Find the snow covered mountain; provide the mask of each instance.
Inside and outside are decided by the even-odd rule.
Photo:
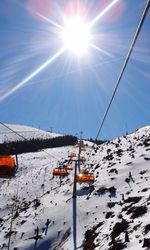
[[[93,185],[83,184],[77,184],[77,210],[72,198],[73,184],[73,171],[70,171],[70,175],[62,180],[61,187],[59,178],[53,178],[52,171],[57,165],[59,161],[68,161],[68,155],[71,151],[78,153],[78,149],[70,147],[55,148],[36,153],[30,153],[19,155],[19,168],[15,178],[9,179],[0,179],[0,249],[7,249],[10,242],[10,249],[29,250],[33,249],[44,250],[72,250],[76,249],[91,250],[113,250],[126,249],[131,250],[150,249],[150,126],[138,130],[134,133],[126,136],[120,137],[94,148],[88,147],[81,153],[87,160],[85,164],[95,176],[95,181]],[[75,215],[77,215],[77,223],[75,229]],[[8,230],[12,224],[12,231]]]
[[[26,138],[27,139],[46,139],[55,137],[60,136],[60,134],[52,133],[44,131],[40,129],[35,128],[28,126],[20,125],[8,124],[4,124],[8,127],[4,127],[4,126],[0,124],[0,143],[20,140],[24,140],[21,137],[14,133],[12,132],[14,131],[20,134],[22,136]],[[12,129],[13,131],[10,131],[8,128]]]

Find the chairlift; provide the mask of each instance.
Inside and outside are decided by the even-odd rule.
[[[85,169],[83,170],[78,174],[77,173],[76,180],[77,182],[82,183],[91,183],[89,184],[94,183],[94,179],[95,181],[94,176],[94,175],[87,170]]]
[[[86,161],[86,158],[83,156],[81,156],[80,159],[80,161]]]
[[[53,172],[53,176],[61,176],[59,177],[64,176],[62,177],[68,176],[69,173],[67,172],[66,165],[60,164],[59,165],[59,166],[54,169]]]
[[[59,164],[59,169],[66,169],[68,171],[73,170],[73,166],[70,164],[65,164],[67,163],[63,164]]]
[[[74,169],[72,165],[66,165],[66,167],[65,167],[67,171],[72,171]]]
[[[69,154],[69,157],[72,158],[77,156],[76,153],[73,152]]]
[[[15,161],[15,158],[11,156],[0,156],[0,178],[9,178],[14,176],[17,170],[18,166],[17,159]]]

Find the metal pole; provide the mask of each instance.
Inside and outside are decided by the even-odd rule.
[[[78,170],[80,173],[80,162],[81,148],[81,139],[79,142],[79,147],[78,160]]]
[[[126,135],[128,135],[128,127],[126,122],[125,126],[126,124]]]
[[[76,181],[77,165],[77,161],[75,161],[75,165],[74,178],[73,193],[72,199],[73,203],[73,208],[72,206],[73,212],[73,236],[74,250],[78,249],[77,248],[77,202],[76,187]]]
[[[81,151],[82,137],[83,132],[81,130],[80,134],[79,147],[78,160],[78,170],[80,173],[80,159]]]
[[[61,186],[61,175],[60,177],[60,188]]]
[[[77,168],[77,161],[75,161],[75,165],[74,176],[74,181],[73,190],[73,194],[72,198],[76,198],[76,182]]]
[[[17,166],[16,170],[18,170],[18,158],[17,154],[15,155],[16,159],[16,168]]]

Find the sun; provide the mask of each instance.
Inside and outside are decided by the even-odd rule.
[[[79,16],[76,16],[69,19],[65,19],[64,24],[64,26],[62,30],[61,37],[63,41],[65,49],[69,50],[70,51],[79,56],[87,52],[90,45],[91,36],[90,31],[90,26],[82,20]]]

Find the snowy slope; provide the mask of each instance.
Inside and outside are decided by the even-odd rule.
[[[88,166],[95,176],[95,182],[90,188],[87,184],[77,185],[77,233],[76,237],[77,241],[77,249],[90,250],[94,249],[98,250],[125,249],[131,250],[150,249],[150,152],[150,127],[145,127],[130,135],[118,138],[93,149],[88,147],[82,155],[86,157]],[[0,179],[0,249],[7,249],[9,239],[8,235],[10,224],[13,204],[15,204],[13,215],[11,241],[11,249],[27,250],[36,249],[71,250],[75,249],[73,237],[74,233],[73,222],[73,218],[75,214],[75,208],[72,197],[73,184],[73,172],[70,173],[69,178],[65,178],[60,187],[60,182],[59,178],[52,178],[52,171],[57,165],[58,161],[63,161],[68,159],[68,153],[73,151],[77,153],[77,149],[70,147],[61,147],[63,148],[46,149],[47,153],[43,152],[25,154],[19,155],[19,169],[15,177],[10,180]],[[40,238],[35,246],[35,230],[38,226]],[[130,242],[125,242],[125,234],[126,238]],[[16,195],[16,203],[14,201]]]
[[[29,126],[19,125],[9,124],[5,124],[7,127],[4,127],[4,126],[0,124],[0,143],[13,141],[20,140],[24,140],[16,134],[15,134],[7,128],[8,127],[11,129],[16,132],[20,134],[27,139],[37,139],[35,138],[42,139],[46,139],[55,137],[60,136],[59,134],[47,132],[40,129],[37,129]]]

